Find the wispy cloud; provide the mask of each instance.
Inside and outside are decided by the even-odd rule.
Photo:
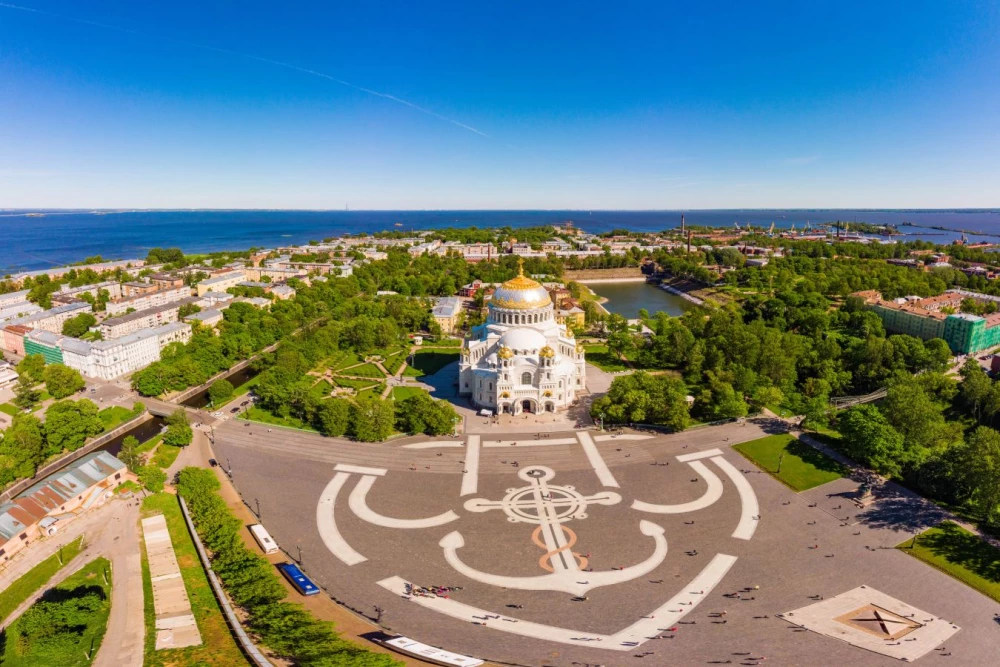
[[[804,165],[814,163],[820,159],[820,155],[816,155],[793,157],[788,157],[784,159],[784,164],[795,165]]]
[[[281,61],[242,52],[145,33],[127,28],[58,14],[34,8],[0,2],[0,8],[28,12],[68,21],[159,40],[171,43],[256,61],[321,78],[364,93],[391,101],[476,134],[491,139],[490,135],[472,126],[396,96],[359,85],[322,72]]]

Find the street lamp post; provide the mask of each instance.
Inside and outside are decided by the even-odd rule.
[[[259,499],[255,498],[256,510],[256,514],[259,521],[261,517],[261,516]]]
[[[780,474],[783,460],[784,456],[784,452],[783,452],[779,454],[778,460],[777,473]]]

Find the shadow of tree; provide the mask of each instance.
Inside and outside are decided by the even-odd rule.
[[[917,543],[934,554],[962,567],[991,582],[1000,584],[1000,552],[986,543],[978,536],[968,532],[953,522],[945,521],[939,526],[937,531],[917,537]]]
[[[786,451],[822,471],[845,475],[850,474],[851,470],[800,440],[795,439],[786,446]]]
[[[888,529],[898,532],[922,531],[933,527],[949,518],[949,512],[929,502],[916,502],[913,498],[905,497],[900,494],[886,494],[888,488],[882,487],[875,495],[884,494],[875,505],[857,515],[857,520],[871,528]]]

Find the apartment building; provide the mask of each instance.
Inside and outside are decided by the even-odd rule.
[[[151,308],[122,315],[105,320],[98,326],[103,338],[107,340],[119,338],[143,329],[155,328],[179,320],[179,311],[182,307],[199,303],[199,297],[188,297]]]
[[[172,342],[189,342],[191,335],[191,326],[181,322],[174,322],[162,326],[143,330],[115,339],[90,343],[77,339],[67,338],[62,341],[62,355],[64,364],[79,371],[85,376],[109,380],[137,371],[160,359],[161,350]]]
[[[24,326],[32,329],[48,331],[59,334],[65,321],[82,313],[93,311],[91,306],[88,302],[78,301],[38,312],[27,316],[14,319],[5,323],[9,326],[14,325]]]
[[[197,285],[197,290],[198,296],[202,296],[208,292],[224,292],[228,289],[236,286],[240,283],[252,279],[243,271],[229,271],[201,281]]]
[[[175,288],[158,290],[145,294],[110,302],[106,305],[106,311],[109,317],[117,316],[126,313],[130,308],[136,311],[145,310],[176,301],[191,296],[191,290],[186,287]]]

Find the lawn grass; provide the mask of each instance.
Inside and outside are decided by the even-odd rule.
[[[334,387],[326,380],[321,380],[310,388],[309,393],[315,397],[320,398],[325,398],[329,397]]]
[[[82,551],[82,536],[67,545],[62,550],[62,565],[60,562],[58,553],[44,560],[15,581],[7,589],[0,593],[0,622],[8,616],[21,604],[50,579],[67,563]]]
[[[336,370],[349,366],[362,363],[364,361],[359,355],[352,351],[338,351],[329,357],[324,363],[326,367]]]
[[[423,343],[423,347],[461,347],[464,339],[458,338],[440,338],[429,341],[425,338]]]
[[[105,432],[111,431],[118,426],[134,417],[134,413],[130,410],[120,406],[111,406],[100,411],[98,414],[104,424]]]
[[[401,352],[386,358],[382,363],[383,366],[390,375],[395,375],[406,360],[406,354]]]
[[[367,380],[335,377],[334,381],[337,386],[359,390],[371,387],[379,382],[375,379]]]
[[[379,367],[372,363],[366,363],[361,365],[339,371],[338,373],[351,376],[362,377],[367,377],[379,379],[384,378],[385,375]]]
[[[163,437],[163,433],[161,433],[154,436],[154,437],[139,445],[136,450],[138,454],[145,454],[151,451],[159,444]]]
[[[42,597],[60,599],[60,593],[66,593],[82,587],[99,587],[103,593],[103,604],[92,614],[74,619],[84,627],[76,643],[38,643],[34,645],[22,646],[19,640],[19,619],[7,627],[6,642],[2,663],[3,667],[49,667],[56,665],[63,667],[92,664],[87,654],[96,656],[106,632],[111,603],[111,577],[110,562],[105,558],[99,556]]]
[[[947,521],[918,535],[916,540],[908,540],[896,547],[902,551],[955,578],[996,601],[1000,602],[1000,551],[986,543],[977,536],[954,523]]]
[[[233,638],[211,589],[184,521],[176,496],[164,492],[143,499],[142,512],[143,517],[158,514],[164,515],[184,582],[203,642],[201,646],[155,651],[155,610],[147,556],[142,538],[142,570],[144,594],[144,611],[146,630],[144,667],[165,667],[202,665],[225,667],[248,664]]]
[[[606,372],[620,372],[629,370],[629,367],[622,361],[613,356],[608,350],[607,345],[586,345],[584,349],[586,361]]]
[[[424,350],[422,349],[417,351],[413,356],[413,363],[405,370],[403,374],[410,377],[419,377],[425,375],[430,375],[435,373],[454,361],[458,360],[459,356],[459,351]]]
[[[356,398],[360,399],[365,398],[380,398],[386,387],[385,383],[381,383],[369,389],[364,390],[357,393]]]
[[[11,403],[2,403],[0,406],[0,411],[11,416],[16,416],[20,412],[19,408]]]
[[[285,418],[273,414],[255,405],[246,410],[245,417],[243,412],[238,418],[260,423],[288,427],[313,432],[317,431],[304,421],[292,416]]]
[[[159,467],[165,470],[172,465],[183,448],[181,447],[161,443],[150,463]]]
[[[422,393],[427,394],[426,390],[416,387],[397,386],[393,388],[392,393],[393,400],[400,401]]]
[[[791,435],[784,434],[768,436],[760,439],[736,445],[732,448],[795,491],[803,491],[842,477],[847,471],[839,464]],[[782,454],[781,473],[777,473],[779,458]]]

